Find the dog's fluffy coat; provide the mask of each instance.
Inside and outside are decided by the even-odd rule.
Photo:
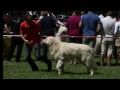
[[[93,75],[95,70],[97,69],[97,66],[94,60],[93,55],[93,49],[87,45],[81,44],[70,43],[62,42],[54,37],[49,37],[47,38],[42,40],[43,43],[48,45],[49,50],[50,54],[54,57],[55,60],[58,60],[56,67],[58,71],[58,75],[59,74],[63,73],[64,69],[64,64],[66,59],[67,60],[75,59],[75,58],[81,62],[79,63],[81,63],[87,67],[87,72],[89,73],[90,70],[90,75]]]

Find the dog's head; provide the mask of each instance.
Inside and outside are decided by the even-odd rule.
[[[53,45],[51,44],[55,43],[56,39],[53,37],[48,37],[44,39],[43,38],[42,43],[48,45]]]

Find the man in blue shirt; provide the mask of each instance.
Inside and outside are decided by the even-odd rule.
[[[94,11],[88,11],[88,13],[83,15],[79,24],[79,25],[82,29],[83,26],[83,36],[96,36],[97,35],[97,31],[98,33],[101,29],[101,24],[100,19],[97,15],[92,12]],[[83,44],[89,45],[90,47],[94,48],[95,47],[96,39],[97,38],[83,38]]]

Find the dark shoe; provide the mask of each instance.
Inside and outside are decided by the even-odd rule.
[[[20,62],[20,59],[16,59],[16,62]]]
[[[49,60],[47,64],[48,68],[48,71],[51,72],[52,66],[51,60],[50,62]]]
[[[40,57],[43,59],[39,60],[47,64],[48,68],[48,70],[46,70],[50,72],[52,68],[52,64],[51,61],[46,58]]]
[[[34,72],[35,71],[39,71],[39,69],[36,64],[33,60],[34,59],[28,58],[27,61]]]

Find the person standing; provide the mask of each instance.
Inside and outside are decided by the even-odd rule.
[[[46,11],[42,11],[42,15],[43,17],[39,22],[40,27],[41,25],[42,31],[42,37],[44,40],[47,36],[54,36],[55,34],[55,28],[56,26],[55,21],[53,17],[54,16],[49,15],[51,16],[48,16],[48,12]],[[42,45],[43,57],[47,59],[48,61],[47,55],[48,49],[46,45]],[[45,35],[46,37],[44,37]]]
[[[110,66],[111,65],[111,61],[112,57],[114,44],[114,39],[113,37],[114,35],[115,22],[117,21],[112,18],[113,12],[112,11],[108,11],[107,14],[107,16],[101,20],[101,21],[103,25],[103,30],[102,35],[103,39],[102,37],[101,51],[100,61],[100,65],[103,66],[103,62],[106,54],[107,52],[107,65]]]
[[[82,29],[80,29],[79,24],[81,18],[80,17],[80,12],[78,11],[74,11],[71,17],[69,17],[67,21],[66,26],[68,29],[68,35],[71,36],[82,36]],[[70,38],[69,41],[75,43],[82,43],[82,38]]]
[[[97,35],[97,38],[96,38],[96,45],[95,45],[95,49],[94,50],[96,52],[96,55],[100,55],[101,54],[101,40],[102,38],[100,38],[101,37],[101,32],[98,33]],[[106,16],[106,11],[100,11],[100,14],[98,16],[100,18],[100,21]],[[103,29],[103,28],[102,28]],[[101,31],[102,31],[102,30]],[[98,38],[99,37],[99,38]]]
[[[82,16],[81,21],[80,19],[79,27],[82,28],[83,26],[83,36],[96,36],[97,35],[97,31],[98,33],[101,29],[101,24],[100,19],[96,14],[95,15],[93,11],[88,11],[88,13],[83,15]],[[83,44],[89,45],[90,47],[94,48],[96,43],[96,38],[83,38]]]
[[[25,16],[25,21],[21,23],[20,28],[20,34],[21,38],[25,41],[26,45],[26,59],[30,65],[33,71],[39,71],[38,67],[37,66],[34,62],[32,58],[31,57],[31,52],[33,47],[34,47],[35,53],[35,55],[37,59],[42,61],[42,62],[46,63],[48,67],[48,71],[51,71],[52,65],[51,66],[51,61],[47,60],[47,59],[42,57],[41,55],[40,57],[40,43],[42,30],[38,22],[34,20],[32,20],[32,16],[31,15],[27,13]]]
[[[66,26],[68,30],[68,35],[71,36],[82,36],[82,29],[80,29],[79,24],[81,18],[80,17],[80,12],[78,11],[74,11],[71,17],[69,17],[67,21]],[[69,41],[72,43],[82,43],[82,38],[69,38]],[[70,62],[71,65],[72,63],[76,64],[78,63],[76,60],[76,58],[73,63],[72,59]]]
[[[114,51],[113,55],[114,59],[117,59],[118,57],[117,50],[117,46],[115,46],[116,37],[115,39],[114,37],[114,48],[113,46]],[[118,19],[118,12],[120,11],[113,11],[113,19],[117,20],[116,21],[117,23]]]
[[[117,65],[118,64],[118,60],[120,60],[120,11],[118,14],[118,20],[115,24],[114,36],[118,38],[115,39],[115,45],[117,48],[117,55],[118,53],[115,64]]]
[[[10,61],[12,57],[16,47],[17,47],[16,58],[16,62],[20,62],[21,55],[23,47],[24,41],[19,37],[13,37],[15,36],[11,37],[11,43],[7,58],[7,61]],[[22,14],[21,12],[16,12],[16,16],[15,17],[10,19],[8,22],[8,23],[5,24],[5,28],[8,32],[9,30],[9,34],[16,35],[20,35],[20,31],[19,33],[20,29],[20,25],[22,21],[23,23],[23,19]],[[8,28],[11,27],[11,30]],[[10,32],[11,31],[13,32]]]

